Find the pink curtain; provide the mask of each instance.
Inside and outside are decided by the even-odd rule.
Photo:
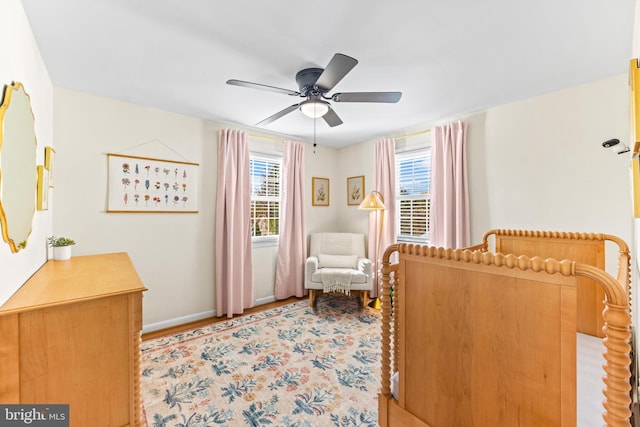
[[[430,225],[430,241],[432,245],[455,249],[469,246],[470,242],[469,207],[468,194],[466,156],[466,124],[460,121],[436,127],[431,147],[431,202]]]
[[[284,299],[292,296],[303,297],[305,292],[304,283],[304,266],[307,254],[304,200],[304,144],[285,140],[284,145],[280,222],[278,252],[276,266],[275,299]]]
[[[395,173],[395,142],[392,138],[374,142],[374,161],[373,184],[370,191],[375,190],[382,194],[387,209],[383,211],[370,211],[369,223],[368,258],[372,261],[375,275],[374,283],[379,284],[379,263],[386,248],[396,242],[396,196]],[[371,297],[377,297],[379,286],[375,286]],[[382,218],[382,234],[380,230],[380,222]]]
[[[219,317],[226,313],[230,319],[235,314],[242,314],[245,308],[253,307],[255,303],[253,282],[251,236],[250,230],[250,207],[251,187],[249,167],[249,147],[247,134],[241,131],[224,129],[219,132],[218,147],[218,162],[216,212],[216,311]]]

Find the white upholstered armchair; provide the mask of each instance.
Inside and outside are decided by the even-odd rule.
[[[366,258],[364,233],[316,233],[310,235],[309,256],[306,261],[305,272],[305,287],[309,292],[309,305],[314,306],[316,296],[325,292],[342,292],[349,295],[353,292],[361,293],[363,307],[367,305],[368,293],[373,290],[373,274],[371,261]]]

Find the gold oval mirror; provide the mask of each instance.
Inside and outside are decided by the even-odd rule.
[[[21,83],[14,83],[5,88],[3,99],[0,109],[0,221],[4,241],[8,243],[13,253],[25,247],[32,228],[32,222],[36,207],[37,181],[36,154],[37,143],[35,134],[34,119],[29,97]]]

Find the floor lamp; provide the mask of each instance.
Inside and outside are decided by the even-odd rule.
[[[371,210],[379,212],[378,218],[379,226],[378,232],[376,237],[375,270],[375,285],[377,288],[378,295],[380,291],[379,283],[380,259],[379,260],[380,253],[380,249],[384,218],[384,211],[386,208],[382,194],[378,191],[372,190],[359,205],[359,209],[364,210]],[[378,296],[370,305],[372,307],[378,309],[380,308],[380,301]]]

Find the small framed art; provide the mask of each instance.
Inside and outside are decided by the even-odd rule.
[[[364,185],[364,176],[355,176],[347,178],[347,199],[348,205],[359,205],[363,201]]]
[[[312,177],[312,206],[329,206],[330,202],[330,182],[328,178]]]

